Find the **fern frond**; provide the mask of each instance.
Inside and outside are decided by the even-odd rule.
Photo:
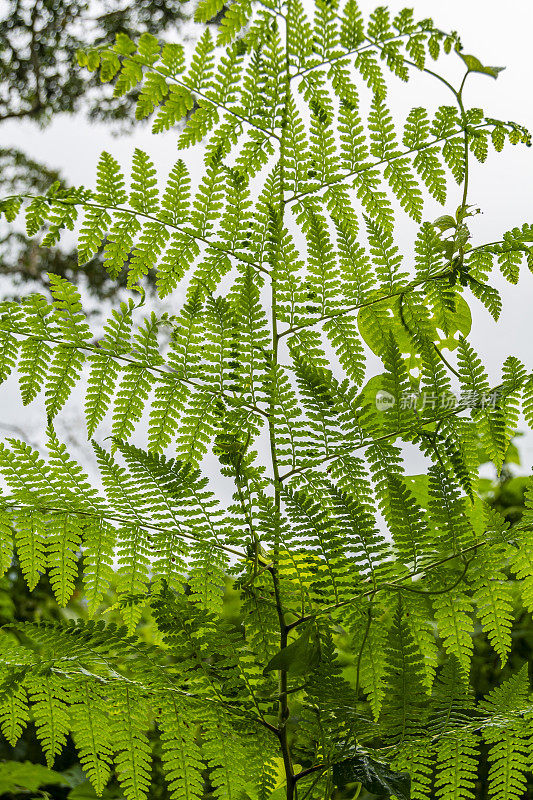
[[[207,451],[208,444],[214,435],[217,421],[223,410],[222,403],[210,392],[199,391],[191,397],[187,405],[177,441],[177,456],[196,467]]]
[[[224,716],[215,708],[211,708],[206,715],[204,733],[205,738],[203,747],[210,772],[210,778],[214,788],[214,793],[217,800],[229,800],[233,797],[238,797],[243,791],[246,784],[246,757],[241,738]]]
[[[494,547],[489,554],[484,554],[483,559],[477,558],[474,563],[473,577],[474,591],[474,600],[477,606],[477,612],[492,644],[504,665],[511,647],[511,630],[513,622],[513,611],[512,594],[510,588],[506,583],[505,576],[502,570],[502,562],[505,554],[505,550]]]
[[[319,210],[309,202],[305,202],[295,207],[297,219],[306,237],[308,256],[308,276],[307,283],[312,306],[307,309],[313,310],[322,317],[335,309],[335,299],[338,292],[339,278],[333,246],[329,237],[326,220]]]
[[[473,608],[472,603],[467,593],[457,588],[448,593],[434,596],[432,602],[439,634],[447,651],[452,655],[456,657],[464,674],[468,674],[473,647],[472,637],[473,627],[471,615]]]
[[[512,571],[520,580],[520,593],[525,607],[530,611],[533,604],[533,546],[531,533],[527,528],[521,531],[517,541],[517,545],[515,550],[511,551],[510,560],[510,566]],[[525,495],[525,511],[523,519],[526,526],[531,524],[532,514],[532,508],[531,485],[529,485]]]
[[[382,713],[382,722],[391,740],[402,743],[416,735],[425,716],[426,696],[424,689],[424,667],[403,614],[401,603],[399,603],[395,611],[392,629],[389,634],[387,653],[387,662],[386,689],[388,701],[385,709]]]
[[[0,703],[0,729],[5,738],[11,746],[15,746],[30,719],[26,689],[22,685],[6,694]]]
[[[104,419],[112,398],[119,370],[114,356],[129,352],[130,346],[130,335],[132,324],[133,303],[130,299],[129,304],[121,303],[120,312],[113,310],[111,316],[104,325],[104,336],[100,339],[98,352],[93,352],[89,357],[89,375],[87,383],[87,391],[85,403],[85,412],[88,438],[92,437],[100,422]]]
[[[364,352],[357,331],[356,325],[348,318],[336,315],[325,323],[324,330],[337,354],[341,365],[350,379],[358,386],[362,384],[365,374],[365,367]]]
[[[118,207],[126,202],[125,180],[118,163],[109,153],[103,152],[97,165],[97,173],[96,192],[94,198],[101,208],[88,208],[78,238],[78,260],[81,265],[88,262],[99,250],[111,225],[112,219],[106,207]]]
[[[136,422],[141,416],[149,393],[151,382],[148,376],[148,368],[161,363],[157,338],[158,328],[158,321],[153,311],[151,316],[145,319],[144,324],[133,336],[133,345],[136,350],[139,364],[125,366],[120,384],[117,390],[113,415],[112,434],[117,438],[122,439],[127,438],[134,428]]]
[[[188,715],[186,707],[178,702],[175,697],[163,696],[161,700],[161,715],[157,723],[161,729],[162,749],[162,759],[170,793],[171,800],[201,800],[204,790],[202,772],[204,768],[201,751],[197,742],[196,727],[194,723],[188,719]]]
[[[385,97],[387,93],[387,85],[381,69],[373,52],[369,50],[365,51],[362,50],[357,56],[355,63],[355,67],[359,72],[369,88],[377,98],[381,99]]]
[[[28,679],[26,684],[29,697],[32,704],[32,712],[35,723],[37,735],[43,749],[48,766],[52,766],[56,757],[60,754],[66,742],[69,726],[69,718],[68,695],[58,675],[48,674],[43,676]]]
[[[364,128],[357,109],[352,103],[345,99],[340,102],[339,117],[339,133],[341,145],[341,163],[343,168],[349,172],[355,172],[360,165],[364,163],[368,158],[368,151],[364,132]]]
[[[402,258],[397,247],[393,243],[393,238],[390,232],[379,227],[370,216],[365,216],[365,221],[371,253],[373,257],[373,265],[377,276],[381,282],[383,288],[386,293],[393,293],[407,277],[407,273],[401,271]]]
[[[28,338],[19,342],[19,353],[18,368],[21,396],[25,405],[31,402],[39,393],[46,379],[52,354],[52,348],[49,342],[57,331],[54,323],[55,315],[46,299],[41,295],[34,294],[27,298],[24,307],[25,317],[24,321],[32,333]],[[6,354],[4,350],[3,360],[6,365]]]
[[[435,782],[438,797],[443,799],[454,798],[458,800],[472,800],[475,796],[475,787],[477,775],[479,742],[476,734],[466,732],[458,732],[442,738],[439,743],[436,755],[439,766],[439,771]]]
[[[518,716],[510,720],[505,728],[488,726],[483,729],[483,737],[490,747],[488,758],[490,764],[489,775],[489,790],[492,796],[498,800],[519,798],[525,790],[526,784],[525,773],[528,769],[528,750],[526,740],[527,734],[524,720]],[[491,692],[482,705],[489,713],[508,715],[514,712],[520,714],[526,705],[529,686],[527,671],[527,664],[521,670]]]
[[[400,749],[393,761],[394,768],[400,771],[407,771],[411,777],[411,796],[412,800],[430,800],[432,790],[433,766],[435,755],[435,747],[426,743],[407,742]]]
[[[355,173],[354,179],[354,185],[357,189],[357,197],[361,202],[368,216],[374,220],[379,226],[385,230],[392,230],[394,223],[394,216],[392,206],[386,192],[380,191],[381,181],[381,175],[377,169],[369,169]]]
[[[110,774],[112,755],[115,744],[113,740],[109,719],[103,708],[106,698],[92,681],[84,680],[80,689],[77,701],[70,706],[70,717],[73,735],[79,755],[81,764],[96,793],[101,795],[106,785]]]
[[[118,544],[117,555],[118,559],[117,582],[117,590],[120,601],[123,594],[120,611],[129,633],[133,633],[141,616],[142,606],[135,598],[145,596],[149,580],[149,559],[150,541],[146,530],[134,524],[122,526],[117,533]]]
[[[91,618],[95,615],[111,583],[114,574],[113,567],[116,544],[116,529],[106,521],[98,517],[91,520],[84,526],[83,535],[83,581],[87,602],[88,613]]]
[[[79,551],[81,544],[81,531],[76,521],[65,514],[59,515],[54,514],[46,519],[47,530],[47,563],[49,567],[50,582],[58,604],[62,607],[66,606],[74,590],[77,573],[77,563]]]
[[[402,128],[387,105],[388,84],[419,70],[452,86],[426,63],[455,50],[469,73],[499,74],[462,50],[459,39],[405,8],[396,14],[379,5],[365,21],[356,1],[315,0],[312,10],[300,1],[200,0],[195,15],[206,26],[189,50],[145,32],[136,42],[120,32],[113,46],[100,45],[78,54],[79,63],[114,87],[114,98],[161,133],[176,128],[178,149],[194,147],[161,184],[150,155],[135,148],[129,184],[113,155],[101,154],[93,191],[53,183],[45,194],[0,200],[0,212],[12,225],[25,203],[27,235],[50,247],[80,222],[79,263],[102,257],[107,274],[141,299],[119,302],[93,333],[78,289],[58,274],[49,275],[50,300],[39,294],[0,303],[0,382],[16,372],[24,405],[43,395],[48,420],[46,454],[16,438],[0,442],[0,571],[10,583],[15,565],[32,591],[45,574],[59,608],[75,595],[89,621],[13,622],[1,632],[0,728],[13,746],[31,718],[50,766],[71,734],[81,767],[98,795],[116,778],[123,800],[147,800],[156,790],[175,800],[269,800],[298,794],[316,800],[353,791],[421,800],[475,800],[478,751],[489,760],[488,795],[520,800],[530,765],[528,722],[533,714],[526,667],[518,672],[510,658],[518,598],[533,609],[532,499],[528,491],[523,521],[512,527],[496,509],[478,465],[487,456],[501,469],[521,416],[533,421],[533,383],[528,366],[509,356],[496,389],[468,340],[472,324],[465,288],[498,319],[502,299],[488,281],[495,264],[511,284],[518,280],[522,260],[533,270],[533,225],[512,228],[493,244],[471,243],[468,157],[485,162],[489,146],[531,142],[523,126],[486,117],[479,108],[464,109],[460,90],[453,106],[411,109]],[[86,474],[51,425],[86,378],[84,422],[90,438],[110,420],[110,446],[92,442],[99,474]],[[472,696],[468,678],[475,640],[480,629],[510,675],[483,700]],[[423,191],[444,204],[449,173],[464,187],[458,210],[422,223]],[[401,209],[415,221],[411,243],[400,245],[393,217]],[[168,311],[149,311],[143,285],[153,277],[158,298],[168,298]],[[425,462],[421,474],[407,475],[405,462],[414,450]],[[123,620],[120,626],[92,620],[105,609]],[[146,427],[147,445],[136,443]]]
[[[146,701],[137,690],[125,684],[115,688],[113,710],[111,720],[113,748],[116,754],[114,758],[116,772],[119,783],[126,800],[143,800],[147,797],[150,786],[150,775],[151,751],[146,733],[148,725]]]
[[[133,209],[144,214],[152,214],[157,212],[159,207],[156,173],[155,166],[147,154],[138,148],[135,148],[132,161],[131,180],[131,186],[129,202]]]
[[[11,515],[14,532],[14,538],[21,570],[30,590],[34,589],[47,566],[46,541],[46,521],[43,515],[37,512],[30,512],[29,514],[15,513]]]
[[[82,311],[81,299],[79,293],[72,284],[56,275],[49,274],[50,289],[57,312],[57,324],[65,340],[65,344],[60,344],[55,348],[50,367],[46,387],[46,407],[49,418],[55,417],[66,401],[80,374],[85,358],[85,354],[81,348],[92,336]]]

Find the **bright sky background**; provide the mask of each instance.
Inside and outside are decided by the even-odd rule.
[[[505,4],[495,0],[415,0],[410,3],[418,18],[431,16],[440,28],[459,30],[465,53],[476,55],[485,64],[507,67],[496,81],[484,76],[471,76],[465,92],[466,105],[482,107],[488,116],[519,121],[533,130],[533,104],[532,100],[533,56],[531,33],[533,22],[533,0],[510,0]],[[71,183],[93,185],[96,163],[102,148],[111,151],[123,165],[127,165],[134,147],[140,146],[151,154],[163,174],[176,157],[175,132],[152,137],[147,126],[130,135],[112,136],[106,126],[90,124],[83,118],[63,115],[43,130],[30,122],[7,121],[0,129],[0,146],[16,146],[37,159],[58,168]],[[471,182],[471,202],[482,207],[484,214],[476,217],[472,226],[476,243],[494,240],[512,226],[533,221],[533,148],[507,146],[502,154],[492,154],[484,166],[474,163]],[[491,371],[491,380],[498,381],[500,365],[509,354],[516,355],[524,361],[529,370],[533,369],[533,324],[532,320],[533,276],[523,267],[519,286],[511,286],[501,279],[495,281],[502,294],[504,308],[499,324],[495,324],[485,310],[473,298],[471,303],[474,319],[472,341]],[[0,422],[20,425],[32,439],[40,440],[44,417],[39,403],[22,410],[15,382],[11,379],[0,391]],[[396,82],[391,93],[392,105],[401,97],[403,107],[451,102],[445,88],[421,75],[406,87]],[[525,471],[530,471],[533,464],[533,436],[529,435],[521,444]],[[452,83],[462,74],[462,61],[453,55],[449,60]],[[376,5],[368,0],[359,0],[361,10],[367,15]],[[402,241],[411,230],[404,217],[399,224]],[[447,210],[454,211],[460,194],[451,192]],[[388,6],[395,12],[407,4],[393,0]],[[75,409],[66,410],[72,424],[76,417]],[[444,212],[437,207],[433,216]],[[396,96],[396,86],[403,91]]]

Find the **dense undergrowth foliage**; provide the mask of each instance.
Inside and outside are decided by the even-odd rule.
[[[488,764],[489,795],[504,800],[523,796],[531,763],[529,679],[525,662],[484,697],[474,696],[469,679],[475,624],[480,624],[503,667],[511,651],[517,585],[523,610],[533,610],[532,502],[512,529],[478,482],[479,445],[500,469],[522,411],[529,424],[533,417],[533,378],[527,367],[510,355],[495,386],[468,340],[471,294],[497,319],[502,302],[489,281],[494,264],[515,284],[522,260],[533,266],[533,228],[525,223],[488,244],[471,242],[468,186],[471,160],[485,161],[489,147],[530,142],[525,129],[464,106],[463,82],[456,88],[428,65],[443,54],[464,61],[465,73],[495,78],[500,70],[463,53],[458,39],[403,11],[393,19],[380,7],[364,22],[354,0],[342,8],[317,1],[311,21],[298,0],[251,5],[239,0],[225,12],[215,41],[207,28],[189,60],[180,44],[159,45],[151,34],[78,54],[80,63],[114,84],[118,96],[140,88],[137,117],[152,116],[155,133],[180,125],[179,148],[204,142],[205,169],[198,183],[180,158],[161,188],[149,155],[135,151],[129,189],[119,163],[106,152],[98,163],[96,190],[51,188],[46,195],[4,199],[1,209],[13,221],[24,204],[29,235],[47,225],[43,245],[50,246],[81,217],[78,258],[88,263],[105,241],[104,262],[112,277],[126,270],[131,290],[154,268],[160,295],[182,292],[175,316],[144,313],[142,290],[116,308],[98,337],[90,328],[74,285],[50,273],[51,302],[39,295],[0,304],[1,375],[17,370],[23,404],[43,395],[48,427],[48,458],[14,438],[0,447],[0,469],[9,488],[1,500],[1,561],[8,571],[14,545],[22,573],[32,589],[46,570],[59,607],[70,602],[82,555],[83,597],[89,617],[97,617],[115,572],[122,627],[102,621],[12,622],[3,630],[2,732],[15,743],[31,716],[50,766],[71,732],[84,770],[98,794],[114,770],[126,800],[150,797],[152,747],[157,749],[170,798],[319,799],[359,791],[401,798],[474,798],[480,752]],[[55,435],[54,420],[81,378],[86,379],[85,417],[101,479],[92,483]],[[431,74],[449,89],[449,105],[411,110],[402,129],[387,107],[388,73],[405,80],[419,70]],[[408,259],[398,249],[393,222],[407,215],[417,224]],[[229,624],[222,612],[228,574],[240,601],[239,625]],[[426,475],[405,474],[406,444],[427,458]],[[435,223],[424,220],[424,189],[448,209]],[[148,612],[158,633],[151,645],[137,637],[138,622]],[[206,0],[196,10],[199,23],[218,15],[222,4]],[[350,679],[340,661],[340,639],[354,660]],[[111,438],[98,435],[110,417]],[[155,722],[160,739],[147,736]]]

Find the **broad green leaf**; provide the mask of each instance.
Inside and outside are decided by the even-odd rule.
[[[359,783],[371,794],[381,798],[389,798],[392,794],[399,800],[409,800],[411,780],[407,773],[393,771],[390,766],[366,755],[362,754],[333,765],[333,777],[337,787],[342,788],[350,783]]]
[[[69,783],[60,773],[39,764],[34,764],[28,761],[23,762],[13,761],[5,761],[0,764],[0,793],[10,794],[23,793],[30,791],[38,791],[40,787],[45,785],[68,786]]]
[[[500,73],[506,68],[504,67],[484,66],[478,58],[472,55],[468,55],[460,52],[458,54],[466,65],[469,72],[476,72],[488,75],[496,79]]]
[[[264,669],[265,674],[275,670],[286,671],[293,677],[303,675],[311,671],[317,667],[320,660],[320,646],[313,625],[309,625],[299,638],[278,652],[270,661]]]

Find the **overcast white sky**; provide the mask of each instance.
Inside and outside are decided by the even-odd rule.
[[[440,29],[456,29],[461,36],[465,52],[476,55],[486,64],[507,67],[496,81],[484,76],[473,76],[465,92],[466,104],[482,107],[489,116],[520,121],[533,131],[533,104],[532,99],[533,55],[531,36],[533,21],[533,0],[509,0],[504,4],[499,0],[416,0],[410,3],[417,17],[432,17]],[[74,184],[93,185],[96,162],[102,149],[107,149],[116,155],[122,164],[127,164],[134,146],[139,146],[151,153],[163,173],[176,157],[175,133],[153,137],[147,128],[140,128],[131,136],[113,137],[105,126],[90,124],[82,117],[61,116],[43,131],[32,123],[12,121],[3,124],[0,130],[0,146],[17,146],[38,159],[60,169],[67,179]],[[482,207],[485,214],[475,219],[474,234],[477,242],[493,240],[510,227],[533,221],[533,148],[507,146],[502,154],[491,155],[485,166],[474,166],[471,184],[471,202]],[[532,318],[533,276],[523,268],[521,283],[516,287],[497,280],[505,306],[498,326],[473,299],[474,328],[472,339],[490,369],[493,380],[499,379],[499,368],[507,355],[514,354],[523,360],[529,369],[533,370],[533,323]],[[22,411],[11,380],[0,392],[0,422],[15,422],[34,433],[42,422],[30,408]],[[450,98],[422,75],[405,89],[398,83],[407,107],[424,104],[450,102]],[[524,467],[529,471],[533,462],[533,437],[529,435],[523,445]],[[462,74],[460,58],[449,58],[451,78],[457,78]],[[367,0],[358,0],[362,11],[368,14],[376,5]],[[394,0],[388,4],[394,13],[407,4]],[[396,100],[396,83],[391,94],[393,107]],[[450,210],[459,204],[451,194]],[[405,223],[405,235],[410,227]]]

